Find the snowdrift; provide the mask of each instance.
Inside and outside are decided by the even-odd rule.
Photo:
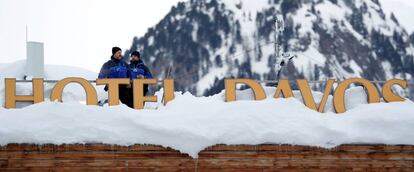
[[[295,98],[283,99],[269,99],[261,101],[241,101],[226,103],[216,97],[195,97],[190,94],[177,94],[176,99],[164,107],[160,105],[157,110],[135,110],[122,105],[115,107],[101,107],[87,106],[77,103],[65,103],[47,102],[20,109],[6,110],[0,109],[0,145],[11,143],[51,143],[55,144],[72,143],[105,143],[122,145],[143,144],[154,144],[173,148],[194,157],[198,157],[198,152],[209,146],[217,144],[260,144],[264,143],[285,144],[319,146],[329,148],[342,144],[361,143],[406,144],[414,144],[414,135],[412,131],[414,124],[414,108],[413,103],[408,101],[399,103],[384,103],[365,105],[360,105],[340,115],[331,112],[321,113],[310,110]]]
[[[196,97],[188,93],[176,93],[176,98],[166,106],[162,106],[160,102],[156,103],[147,103],[145,110],[133,110],[124,105],[112,107],[87,106],[75,101],[67,101],[60,103],[48,101],[19,109],[8,109],[0,108],[0,145],[11,143],[61,144],[66,143],[102,143],[123,145],[144,144],[153,144],[173,148],[194,157],[198,157],[198,152],[210,146],[218,144],[248,144],[253,145],[265,143],[318,146],[328,148],[343,144],[367,143],[372,144],[414,144],[414,104],[409,100],[397,103],[388,103],[366,104],[366,96],[362,88],[354,88],[347,91],[347,112],[339,115],[332,111],[332,97],[328,101],[324,114],[308,109],[301,101],[300,93],[295,91],[295,98],[281,99],[268,98],[262,101],[253,101],[253,95],[250,90],[238,91],[237,96],[239,101],[228,103],[224,102],[224,92],[210,97]],[[54,69],[48,67],[46,75],[54,79],[60,79],[57,77],[77,76],[76,72],[65,74],[61,67]],[[73,95],[74,100],[78,100],[85,93],[76,89],[67,88],[64,96]],[[266,91],[269,98],[275,92],[275,88],[267,87]],[[315,101],[319,102],[323,93],[314,92]],[[30,84],[18,89],[30,93]],[[78,74],[88,79],[88,74],[82,71]],[[161,101],[162,90],[156,93]],[[19,77],[19,73],[12,73],[13,77]],[[95,79],[96,75],[91,73],[90,79]],[[4,90],[4,85],[0,85],[0,91]],[[10,74],[2,73],[2,77]],[[74,69],[67,68],[70,72]],[[105,92],[99,95],[104,96]]]

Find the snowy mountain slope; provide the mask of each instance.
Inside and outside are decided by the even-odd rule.
[[[177,81],[176,86],[178,90],[189,91],[198,95],[211,95],[219,92],[224,88],[223,77],[245,77],[261,80],[276,79],[275,65],[277,60],[272,42],[274,38],[274,24],[271,18],[275,15],[283,16],[285,23],[285,31],[279,41],[282,42],[283,51],[294,53],[298,56],[287,66],[282,74],[282,78],[295,79],[324,80],[328,78],[342,79],[352,77],[362,77],[372,80],[384,80],[394,78],[400,78],[411,80],[414,73],[414,39],[398,21],[395,17],[384,13],[380,4],[377,0],[259,0],[255,1],[245,0],[192,0],[178,4],[158,24],[149,30],[142,38],[134,38],[131,50],[141,50],[144,58],[156,75],[163,78],[169,65],[173,64],[173,76]],[[314,89],[320,90],[321,86],[315,84]]]

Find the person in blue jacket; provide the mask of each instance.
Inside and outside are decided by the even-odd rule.
[[[137,51],[135,51],[131,53],[131,57],[129,67],[129,75],[131,80],[138,79],[152,79],[153,77],[149,69],[143,62],[141,59],[141,56],[139,52]],[[148,92],[148,86],[146,83],[144,86],[144,97]]]
[[[122,52],[121,48],[117,47],[112,47],[112,52],[111,59],[105,63],[103,65],[101,69],[98,77],[99,79],[110,78],[130,78],[129,66],[126,62],[122,61]],[[130,96],[130,87],[126,85],[120,85],[119,88],[119,98],[122,103],[132,108],[133,104],[130,100],[132,96],[131,94]],[[107,85],[104,90],[107,91]]]

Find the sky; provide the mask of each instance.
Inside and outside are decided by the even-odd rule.
[[[391,14],[389,13],[393,12],[399,21],[401,25],[402,25],[410,32],[414,32],[414,23],[412,19],[414,15],[414,0],[380,0],[380,2],[383,7],[383,9],[386,13],[387,14]]]
[[[159,22],[170,10],[172,6],[176,5],[180,0],[150,0],[146,1],[142,0],[0,0],[0,63],[8,63],[26,58],[26,23],[28,26],[28,41],[44,42],[45,50],[45,64],[56,64],[82,67],[97,72],[103,63],[109,59],[111,54],[111,47],[118,46],[124,50],[130,47],[134,36],[143,36],[146,32],[148,28],[153,26]]]
[[[102,64],[110,58],[112,46],[119,46],[124,50],[130,47],[132,40],[134,36],[142,36],[146,33],[147,29],[155,25],[168,13],[172,6],[183,0],[151,0],[147,1],[141,0],[0,0],[0,63],[6,63],[13,62],[17,60],[25,59],[26,55],[25,43],[26,39],[26,24],[28,27],[28,41],[44,42],[45,46],[45,64],[56,64],[82,67],[93,71],[98,72]],[[414,32],[414,23],[411,19],[414,14],[414,0],[380,0],[386,13],[394,12],[402,25],[406,27],[409,32]]]

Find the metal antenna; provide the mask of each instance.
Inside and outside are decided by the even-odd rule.
[[[273,18],[274,21],[275,33],[274,37],[275,41],[275,55],[277,63],[275,67],[276,67],[277,72],[277,76],[276,80],[278,81],[280,80],[280,76],[282,69],[285,65],[286,64],[295,57],[297,56],[290,53],[287,53],[283,51],[281,47],[281,43],[279,41],[279,34],[283,34],[285,27],[284,21],[282,16],[275,15]],[[281,51],[283,52],[281,57],[280,53]]]
[[[277,59],[280,55],[280,49],[281,51],[279,40],[279,34],[283,34],[284,30],[284,22],[282,17],[280,16],[275,15],[273,18],[274,22],[275,32],[274,36],[275,44],[275,55]]]

